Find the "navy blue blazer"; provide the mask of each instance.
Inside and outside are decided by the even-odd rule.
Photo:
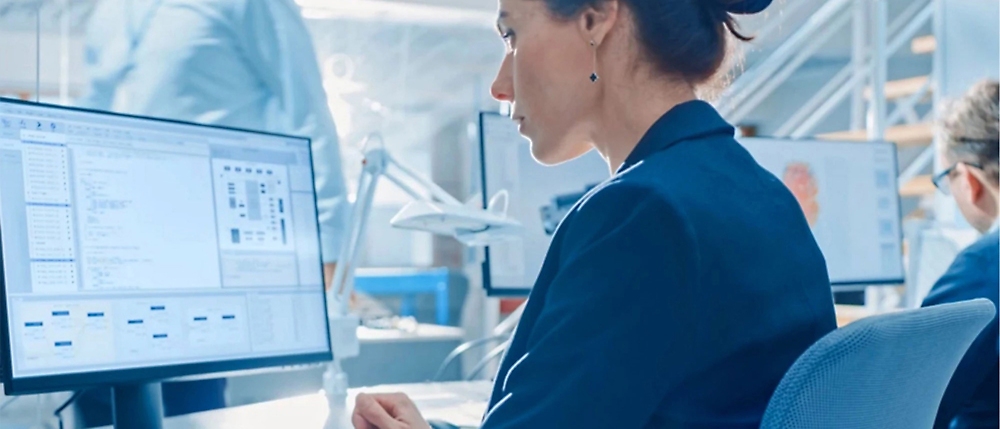
[[[756,428],[779,380],[802,352],[836,326],[830,285],[824,260],[795,198],[778,179],[758,165],[747,151],[734,140],[734,129],[706,102],[694,101],[675,106],[652,126],[617,173],[578,202],[558,228],[514,336],[498,371],[483,428]]]
[[[939,406],[934,428],[970,429],[975,428],[998,428],[1000,419],[1000,380],[1000,350],[998,346],[998,321],[995,317],[973,343],[956,369]],[[1000,236],[995,228],[958,255],[946,273],[939,279],[923,302],[923,306],[981,298],[987,298],[997,305],[1000,292]]]

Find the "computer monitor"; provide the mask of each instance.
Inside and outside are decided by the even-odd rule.
[[[610,177],[609,166],[594,150],[576,159],[554,166],[542,166],[532,157],[528,140],[519,134],[516,124],[507,117],[496,113],[482,112],[479,118],[480,181],[484,208],[487,203],[486,198],[503,189],[509,191],[508,216],[522,223],[525,234],[519,239],[487,247],[482,268],[484,286],[490,296],[524,296],[529,293],[539,273],[556,227],[566,213],[587,191]]]
[[[791,140],[763,138],[739,138],[740,142],[758,162],[786,185],[799,202],[816,239],[826,259],[831,283],[841,289],[854,286],[903,284],[905,276],[902,259],[902,236],[900,202],[898,191],[896,147],[890,142],[856,142]]]
[[[80,389],[96,385],[134,386],[177,377],[327,361],[332,358],[322,272],[310,139],[0,99],[0,315],[4,388],[8,395]]]
[[[904,283],[900,202],[898,193],[896,148],[893,144],[884,142],[803,141],[759,138],[741,138],[740,142],[762,166],[787,184],[799,201],[827,262],[831,284],[839,290],[870,285],[895,285]],[[479,150],[481,190],[484,198],[506,188],[510,194],[508,216],[523,223],[526,233],[522,240],[486,248],[483,266],[483,284],[491,296],[523,296],[529,293],[538,274],[551,240],[551,234],[568,209],[591,188],[609,177],[608,166],[595,151],[561,165],[548,167],[538,164],[531,156],[529,142],[517,132],[516,125],[505,116],[483,112],[479,118]]]

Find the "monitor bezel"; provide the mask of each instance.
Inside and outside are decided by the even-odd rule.
[[[297,366],[332,361],[333,355],[329,324],[325,322],[326,340],[326,351],[253,358],[227,359],[193,363],[158,365],[120,369],[14,378],[11,364],[13,360],[5,278],[2,246],[0,246],[0,380],[3,384],[5,393],[9,395],[22,395],[126,384],[155,382],[193,376],[204,378],[212,374],[229,374],[235,372],[277,367]],[[0,97],[0,104],[6,103],[31,107],[49,108],[66,111],[140,120],[206,129],[231,131],[266,136],[305,140],[309,146],[311,181],[315,210],[314,217],[318,241],[320,237],[318,214],[318,197],[316,189],[311,138],[307,137],[232,127],[200,124],[191,122],[34,102]],[[324,306],[324,315],[328,313],[328,303],[325,297],[325,286],[320,284]],[[318,248],[320,259],[319,273],[322,273],[323,265],[322,245]],[[0,243],[2,243],[2,229],[0,229]]]
[[[528,296],[533,288],[534,284],[523,287],[497,287],[493,285],[491,276],[490,247],[484,245],[483,252],[484,257],[481,266],[483,280],[483,284],[488,297],[506,297],[515,298]],[[478,117],[480,180],[482,203],[483,209],[487,208],[489,203],[486,189],[486,164],[484,122],[485,116],[504,117],[498,112],[480,111]]]
[[[902,199],[899,194],[899,183],[898,146],[893,142],[884,140],[858,141],[797,138],[786,138],[761,136],[753,137],[736,137],[735,140],[743,147],[742,140],[746,139],[757,140],[766,140],[786,142],[791,142],[797,144],[876,144],[889,146],[893,159],[892,181],[897,191],[895,195],[897,210],[897,216],[899,224],[899,246],[898,251],[902,258],[903,243],[902,212]],[[866,279],[835,281],[831,280],[831,288],[836,292],[842,292],[862,290],[867,286],[897,286],[905,283],[905,261],[901,261],[902,271],[900,277],[889,277],[878,279]],[[744,150],[750,151],[744,146]]]

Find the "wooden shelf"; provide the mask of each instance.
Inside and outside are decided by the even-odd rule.
[[[885,97],[889,100],[895,100],[907,97],[918,92],[929,80],[929,76],[919,76],[887,82],[885,86]],[[869,87],[864,90],[864,97],[870,100],[873,90]],[[930,91],[926,92],[929,96]]]
[[[887,129],[885,135],[885,140],[893,142],[902,147],[912,147],[925,146],[929,144],[933,141],[933,127],[931,124],[921,123],[895,126]],[[855,130],[851,131],[846,131],[822,134],[816,137],[827,140],[860,141],[867,141],[867,134],[865,130]]]
[[[900,188],[900,196],[913,198],[933,195],[937,191],[929,175],[922,175],[914,178]]]
[[[934,52],[936,49],[936,38],[932,35],[928,35],[915,38],[911,42],[911,51],[915,54],[928,54]]]

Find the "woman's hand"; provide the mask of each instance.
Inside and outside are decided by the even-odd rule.
[[[352,417],[352,423],[356,429],[430,429],[430,425],[422,417],[414,404],[406,395],[401,393],[381,394],[361,394],[356,397],[355,408]]]

